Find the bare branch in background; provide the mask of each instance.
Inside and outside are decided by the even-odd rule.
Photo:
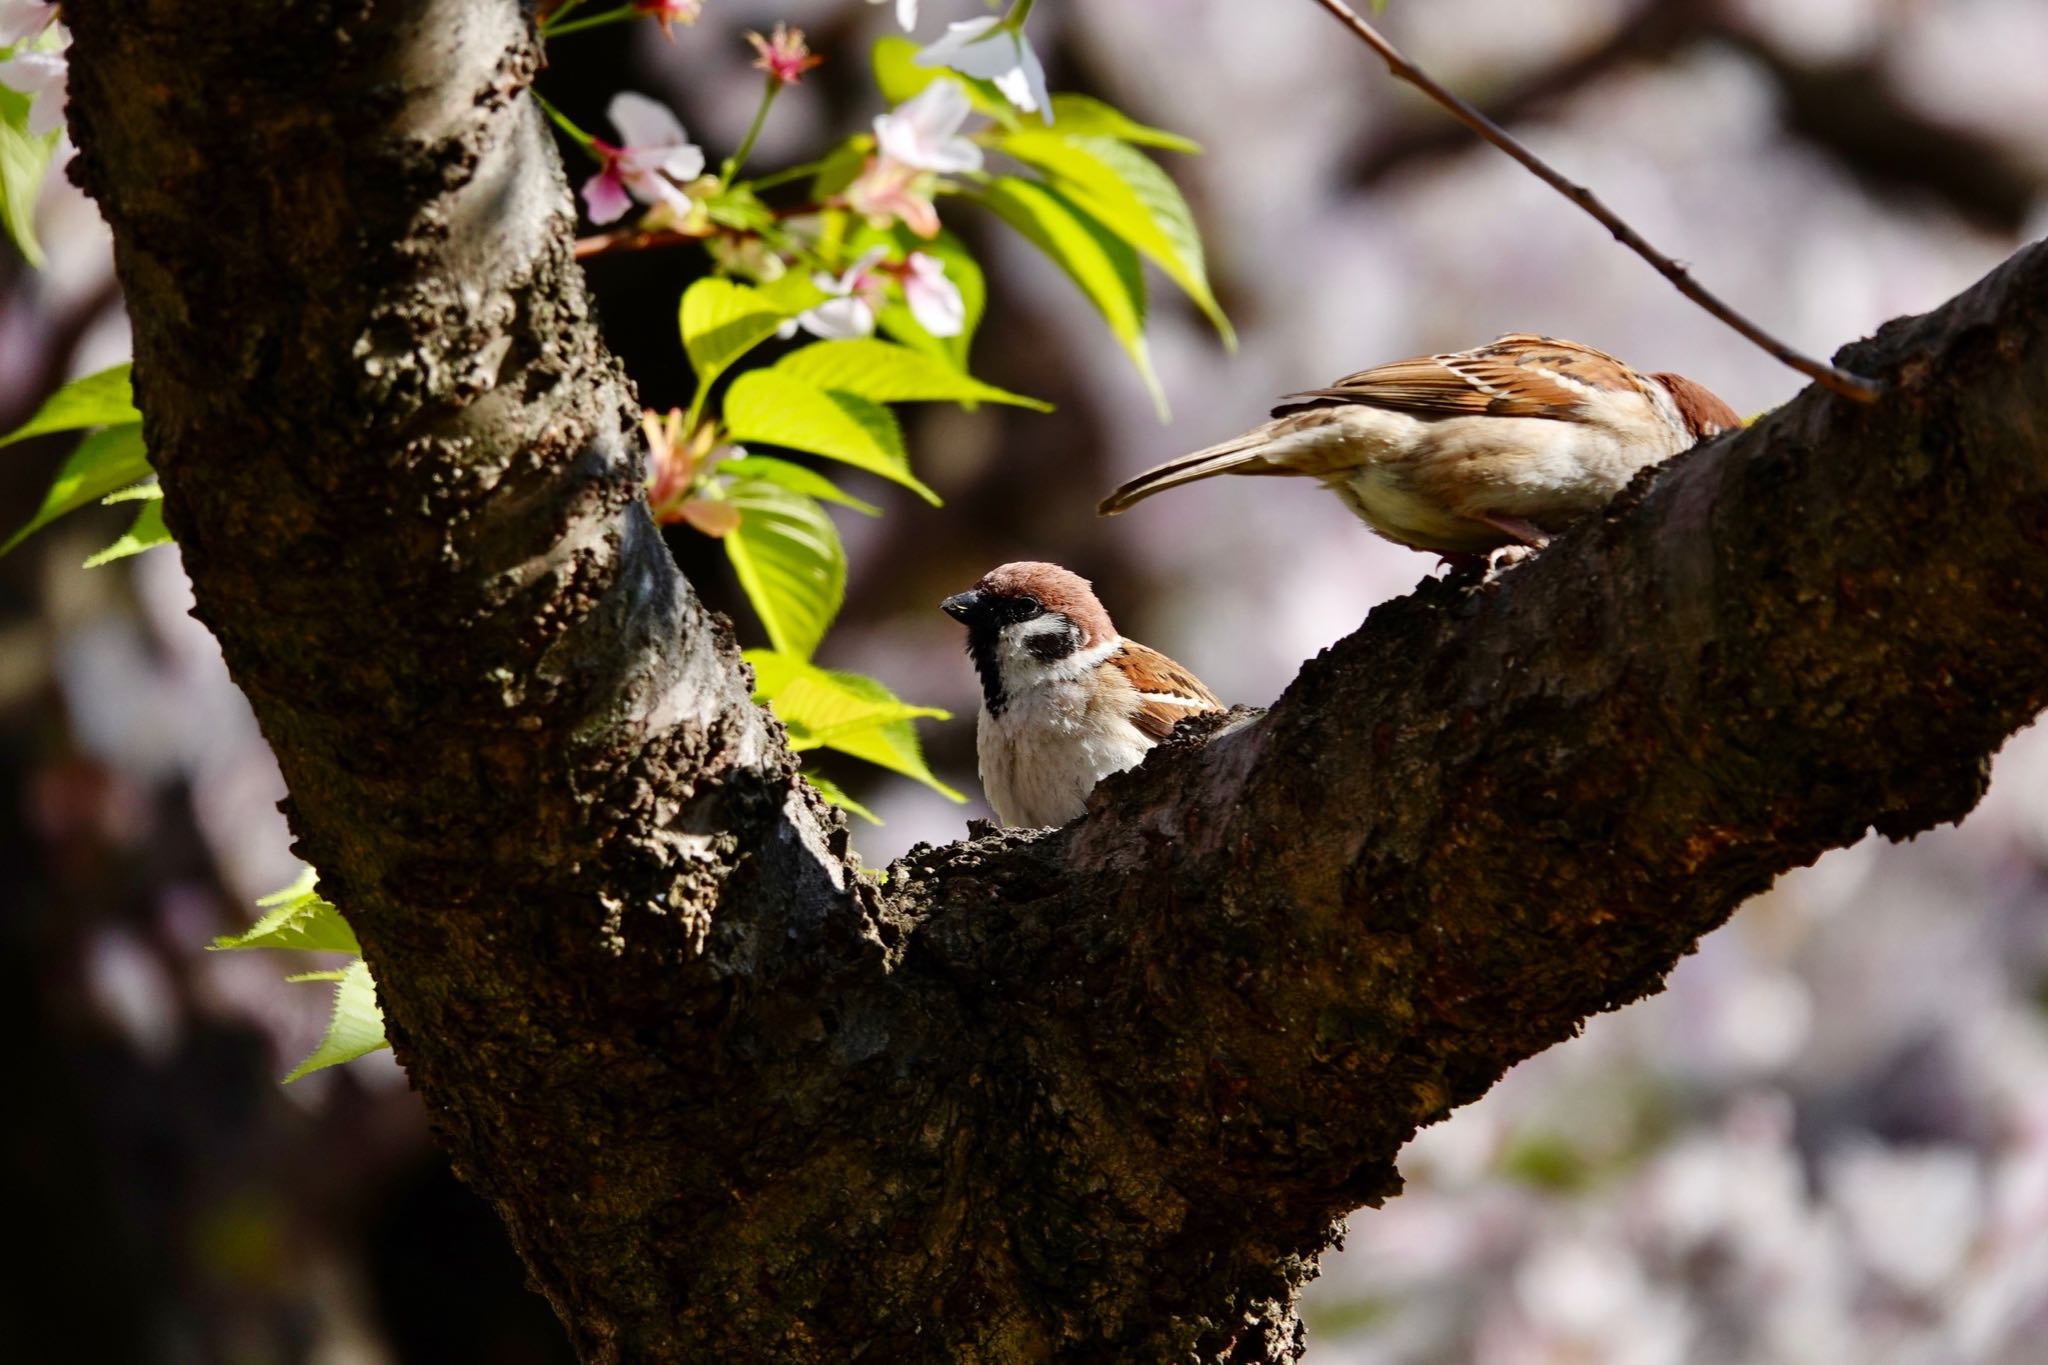
[[[1696,282],[1684,265],[1663,254],[1584,186],[1577,185],[1542,160],[1472,104],[1452,92],[1404,57],[1398,49],[1342,0],[1314,0],[1378,54],[1394,76],[1415,86],[1488,142],[1492,143],[1575,203],[1656,269],[1688,298],[1777,359],[1837,394],[1862,402],[1874,402],[1882,392],[1878,383],[1808,356],[1783,343]]]

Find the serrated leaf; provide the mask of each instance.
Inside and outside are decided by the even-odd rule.
[[[347,1062],[389,1045],[373,981],[366,963],[359,958],[337,973],[304,974],[300,979],[335,981],[333,1006],[325,1035],[316,1049],[283,1079],[288,1084],[321,1069]]]
[[[997,402],[1050,412],[1049,404],[984,383],[927,354],[876,337],[818,342],[788,354],[772,370],[807,381],[819,389],[862,397],[878,403],[916,401]]]
[[[21,92],[0,88],[0,222],[29,266],[40,269],[46,261],[34,230],[34,216],[42,186],[61,133],[56,131],[38,135],[26,128],[31,99]]]
[[[741,510],[741,524],[721,541],[742,587],[777,651],[808,659],[844,602],[846,557],[834,524],[818,500],[762,479],[736,479],[728,486],[728,499]]]
[[[309,867],[293,886],[258,901],[259,907],[267,907],[267,912],[242,934],[218,936],[210,946],[213,950],[282,949],[313,951],[336,951],[360,954],[361,948],[352,930],[336,908],[315,892],[316,873]]]
[[[1061,192],[1041,182],[999,176],[982,194],[983,201],[1017,232],[1044,252],[1081,288],[1130,357],[1164,421],[1168,413],[1165,397],[1152,367],[1144,335],[1147,290],[1136,250]]]
[[[0,544],[0,555],[7,553],[27,537],[59,517],[90,504],[150,474],[139,423],[106,428],[87,437],[59,468],[33,518]]]
[[[839,785],[824,777],[805,771],[803,776],[827,801],[877,826],[881,826],[884,822],[867,807],[853,798]]]
[[[1052,95],[1053,126],[1064,134],[1109,137],[1130,143],[1190,154],[1201,154],[1201,145],[1183,136],[1137,122],[1104,101],[1082,94],[1061,93]]]
[[[1184,196],[1168,174],[1141,152],[1110,136],[1079,135],[1064,126],[1055,130],[1026,128],[1002,138],[1003,151],[1039,170],[1058,189],[1167,274],[1209,318],[1228,348],[1235,348],[1235,335],[1208,282],[1204,253],[1198,229]]]
[[[885,406],[853,393],[823,389],[778,367],[750,371],[735,381],[724,399],[724,420],[731,437],[737,441],[764,443],[840,460],[898,483],[937,507],[942,500],[911,473],[902,434],[894,416]]]
[[[720,474],[761,479],[822,501],[844,506],[869,516],[879,516],[882,509],[847,493],[821,474],[805,466],[773,457],[749,455],[721,460],[716,468]]]
[[[893,108],[915,97],[939,79],[952,79],[963,87],[974,110],[1006,127],[1021,126],[1016,109],[991,81],[975,78],[941,67],[920,67],[914,62],[921,45],[901,35],[889,35],[877,40],[871,51],[871,63],[876,84],[884,100]]]
[[[173,538],[164,521],[162,500],[154,499],[145,502],[128,530],[116,541],[86,559],[82,567],[96,568],[171,542]],[[105,501],[112,502],[116,499],[110,497]]]
[[[913,721],[920,718],[951,719],[948,712],[903,702],[876,680],[845,671],[825,669],[785,653],[755,650],[745,656],[756,671],[756,699],[770,706],[788,730],[793,751],[826,748],[853,756],[919,781],[957,802],[966,798],[933,776],[923,757]]]
[[[791,314],[778,300],[751,286],[716,277],[697,280],[685,291],[678,314],[684,347],[700,386],[708,386],[735,361],[757,345],[773,336]]]
[[[124,363],[69,382],[50,396],[26,422],[0,439],[0,447],[39,435],[60,431],[140,423],[140,415],[133,405],[129,363]]]

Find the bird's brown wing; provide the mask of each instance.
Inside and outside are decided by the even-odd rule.
[[[1584,400],[1595,391],[1627,391],[1640,388],[1640,380],[1628,366],[1606,353],[1572,342],[1526,334],[1510,334],[1471,350],[1401,360],[1346,376],[1327,387],[1291,395],[1273,413],[1277,417],[1319,406],[1355,403],[1431,416],[1490,415],[1585,421]]]
[[[1224,709],[1221,702],[1191,673],[1170,658],[1142,644],[1127,641],[1106,663],[1122,672],[1137,694],[1137,705],[1131,720],[1143,734],[1156,742],[1164,739],[1179,721],[1187,716]]]

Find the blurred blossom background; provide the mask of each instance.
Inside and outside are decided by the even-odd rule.
[[[2048,738],[2030,731],[2010,743],[1974,816],[1900,847],[1871,839],[1785,878],[1699,946],[1660,995],[1598,1020],[1411,1145],[1402,1198],[1357,1216],[1305,1303],[1313,1365],[2037,1364],[2048,1357]],[[126,521],[111,509],[62,521],[0,562],[0,1001],[14,1045],[0,1150],[10,1228],[32,1256],[0,1284],[0,1354],[10,1359],[166,1362],[564,1362],[567,1345],[481,1204],[450,1178],[388,1053],[279,1087],[324,1025],[326,988],[286,984],[276,955],[202,952],[295,875],[275,765],[191,605],[174,549],[88,573],[77,566]],[[852,476],[885,517],[841,519],[853,563],[847,610],[820,655],[957,715],[924,734],[940,776],[973,793],[973,676],[937,600],[1007,558],[1054,558],[1094,578],[1123,630],[1190,664],[1228,701],[1269,703],[1309,657],[1431,571],[1432,559],[1376,541],[1313,485],[1218,480],[1100,521],[1096,499],[1137,469],[1249,426],[1277,394],[1395,357],[1537,329],[1702,378],[1746,413],[1787,400],[1798,379],[1711,321],[1562,200],[1388,77],[1308,1],[1121,0],[1037,8],[1032,27],[1056,88],[1093,92],[1208,149],[1169,161],[1203,223],[1216,285],[1242,336],[1232,357],[1170,288],[1155,288],[1151,341],[1174,417],[1163,426],[1109,334],[1055,268],[957,202],[940,208],[992,266],[995,294],[975,365],[991,381],[1056,401],[1056,415],[929,408],[912,414],[912,456],[946,507]],[[2048,6],[2027,0],[1391,0],[1383,24],[1412,57],[1477,101],[1765,326],[1820,352],[1954,295],[2048,226]],[[757,154],[762,168],[802,159],[879,111],[864,56],[893,9],[833,0],[708,0],[703,21],[666,43],[651,24],[562,39],[542,88],[589,126],[621,84],[669,100],[715,161],[741,138],[759,87],[743,31],[794,21],[829,61],[779,102]],[[40,208],[46,272],[0,253],[0,430],[16,425],[56,383],[124,359],[129,344],[104,228],[78,192],[56,182]],[[645,253],[590,265],[605,325],[652,407],[688,397],[673,302],[702,257]],[[877,864],[987,814],[866,769],[828,768],[885,819],[855,842]],[[65,447],[41,441],[0,456],[0,508],[24,521]],[[717,548],[673,531],[678,557],[712,601],[747,621]],[[971,0],[927,0],[920,38],[982,10]]]

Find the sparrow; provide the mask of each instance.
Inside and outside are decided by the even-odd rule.
[[[1155,650],[1120,637],[1088,581],[1060,566],[1044,562],[1014,562],[989,571],[972,589],[943,600],[940,608],[967,627],[967,649],[979,676],[982,694],[976,729],[979,770],[988,801],[1001,824],[1010,827],[1058,826],[1081,816],[1089,793],[1104,776],[1133,767],[1185,717],[1225,708],[1189,671]]]
[[[1099,506],[1111,516],[1164,489],[1222,474],[1310,476],[1320,479],[1371,529],[1391,541],[1451,558],[1481,555],[1502,547],[1540,548],[1572,522],[1601,508],[1640,471],[1721,432],[1742,426],[1740,416],[1703,385],[1672,372],[1641,373],[1607,353],[1571,341],[1511,333],[1471,350],[1401,360],[1347,376],[1324,388],[1286,395],[1269,422],[1238,437],[1156,467],[1123,484]]]

